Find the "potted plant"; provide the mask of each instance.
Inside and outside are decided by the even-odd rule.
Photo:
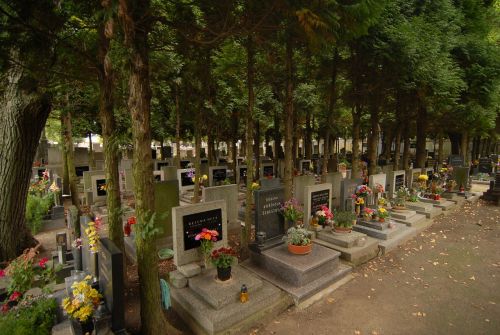
[[[87,276],[84,280],[73,283],[72,288],[73,290],[72,297],[67,297],[63,299],[62,304],[63,309],[74,322],[74,325],[79,327],[82,331],[82,334],[91,333],[93,329],[92,316],[99,305],[102,296],[98,291],[89,284],[91,277]]]
[[[363,214],[366,220],[372,220],[374,215],[376,214],[376,211],[370,208],[366,207],[364,210]]]
[[[235,253],[233,249],[229,247],[222,247],[212,251],[211,256],[211,261],[213,265],[217,268],[217,278],[221,281],[225,281],[231,279],[231,265],[233,264],[235,257]]]
[[[396,193],[396,197],[391,201],[392,209],[397,211],[398,210],[406,210],[406,202],[410,194],[408,188],[407,188],[403,186],[398,189]]]
[[[303,211],[302,207],[299,203],[295,198],[291,198],[284,203],[281,208],[281,212],[289,226],[294,226],[292,225],[298,224],[298,221],[303,219]]]
[[[334,225],[333,230],[338,233],[350,233],[352,230],[353,222],[357,221],[356,220],[356,214],[350,211],[339,211],[335,213]]]
[[[311,241],[312,233],[303,227],[303,225],[299,225],[288,228],[286,236],[283,239],[287,242],[289,251],[294,254],[302,255],[309,254],[312,249],[312,245]]]
[[[382,207],[379,207],[377,211],[378,219],[379,217],[379,222],[385,222],[385,219],[389,217],[390,215],[389,211],[386,211],[388,210]]]

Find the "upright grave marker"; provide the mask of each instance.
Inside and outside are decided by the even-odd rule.
[[[218,186],[223,185],[223,184],[227,177],[227,167],[225,166],[215,166],[213,167],[209,167],[209,186]]]
[[[247,181],[247,165],[239,165],[237,166],[236,183],[239,185],[246,185]]]
[[[331,209],[332,188],[332,184],[328,183],[324,183],[305,187],[304,217],[304,223],[308,224],[313,216],[321,209],[321,206],[326,206]]]
[[[272,163],[262,163],[261,172],[261,176],[264,178],[270,178],[275,177],[274,168],[274,164]]]
[[[275,244],[281,244],[281,239],[285,232],[285,227],[283,215],[281,213],[281,207],[284,202],[284,188],[282,187],[271,189],[263,189],[254,191],[255,205],[255,229],[256,233],[265,232],[266,240],[270,240]]]
[[[91,175],[93,201],[94,203],[98,201],[106,201],[106,179],[105,175],[93,175],[92,177]]]
[[[191,175],[195,175],[194,169],[178,169],[177,172],[177,178],[179,185],[179,191],[182,193],[194,189],[194,181]]]
[[[355,192],[358,185],[362,184],[363,180],[363,179],[360,178],[352,180],[353,179],[345,179],[342,181],[341,192],[341,210],[347,211],[348,210],[352,210],[353,208],[353,201],[352,196]]]
[[[228,226],[231,229],[235,229],[240,228],[238,220],[238,210],[239,206],[238,199],[238,185],[234,184],[226,185],[210,187],[203,188],[202,195],[204,202],[208,202],[212,201],[221,200],[225,201],[227,210],[227,214]]]
[[[311,160],[300,160],[299,163],[300,172],[303,173],[308,171],[312,171],[311,166]]]
[[[340,208],[341,189],[341,185],[343,177],[342,178],[342,173],[338,172],[333,172],[335,173],[328,173],[325,177],[325,181],[326,183],[330,183],[332,186],[332,200],[331,204],[333,208]]]

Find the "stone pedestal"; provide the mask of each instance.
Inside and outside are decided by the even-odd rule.
[[[392,210],[391,213],[391,219],[397,222],[399,222],[411,227],[425,220],[426,220],[426,216],[422,214],[417,214],[417,212],[413,210],[398,211]]]
[[[423,198],[420,198],[419,201],[426,203],[430,203],[434,205],[434,207],[436,207],[442,209],[443,211],[447,211],[455,208],[456,206],[456,204],[450,201],[442,199],[443,200],[435,200]]]
[[[365,234],[380,240],[379,245],[380,251],[384,254],[400,245],[417,234],[417,228],[409,227],[404,224],[393,221],[385,222],[380,222],[364,221],[362,220],[352,227],[354,230]],[[389,228],[389,223],[393,224],[393,228]]]
[[[314,244],[311,253],[306,255],[297,255],[291,254],[288,250],[287,245],[283,244],[274,248],[264,251],[259,254],[252,252],[250,261],[243,263],[243,266],[255,272],[261,277],[269,281],[289,293],[297,305],[311,297],[318,292],[328,287],[351,271],[351,267],[340,264],[339,259],[340,253],[336,251],[318,244]]]
[[[432,206],[434,205],[430,203],[426,203],[419,201],[415,202],[406,202],[406,207],[417,212],[419,214],[425,215],[427,219],[431,219],[439,215],[442,215],[443,213],[442,209]]]
[[[246,269],[237,265],[232,267],[232,276],[230,280],[222,282],[216,280],[216,269],[211,269],[197,276],[188,279],[188,286],[183,288],[171,288],[172,300],[173,307],[195,334],[236,334],[250,327],[253,323],[266,317],[273,317],[287,309],[292,301],[283,291],[256,276]],[[240,288],[244,284],[248,287],[249,301],[244,304],[239,301]]]
[[[341,258],[356,265],[361,264],[377,256],[379,248],[378,247],[378,240],[359,232],[353,231],[349,233],[339,233],[333,232],[330,228],[322,231],[318,232],[317,237],[314,241],[314,243],[339,251],[341,254]]]

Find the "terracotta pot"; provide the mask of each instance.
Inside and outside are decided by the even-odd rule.
[[[379,218],[379,222],[385,222],[385,218]]]
[[[218,280],[223,281],[229,280],[231,277],[231,268],[230,266],[226,268],[218,267],[217,268],[217,276]]]
[[[300,255],[304,255],[309,254],[312,250],[312,243],[304,246],[300,246],[291,244],[288,244],[288,249],[290,253]]]
[[[350,233],[352,231],[352,227],[342,227],[334,226],[334,231],[337,233]]]

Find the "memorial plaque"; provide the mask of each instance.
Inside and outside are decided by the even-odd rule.
[[[98,254],[99,260],[99,288],[103,295],[106,306],[110,312],[112,317],[112,324],[111,329],[116,333],[123,330],[125,327],[125,301],[124,282],[123,255],[116,245],[109,238],[100,238],[100,250]]]
[[[457,155],[450,155],[448,158],[448,164],[454,167],[460,167],[465,165],[463,156]]]
[[[258,190],[254,191],[255,205],[255,230],[258,232],[265,232],[268,239],[283,236],[285,232],[284,219],[281,213],[281,207],[284,202],[284,188],[280,187],[278,188],[263,190]]]
[[[488,173],[488,174],[492,172],[492,162],[490,158],[488,157],[481,157],[480,159],[479,157],[478,172],[481,173]]]
[[[83,177],[83,172],[85,171],[89,171],[89,166],[76,166],[75,168],[75,172],[77,177]]]
[[[316,212],[320,210],[321,206],[325,206],[329,207],[330,201],[330,191],[329,189],[325,189],[320,191],[312,192],[310,198],[311,203],[310,208],[310,216],[314,216]]]
[[[272,165],[264,165],[263,168],[263,176],[266,177],[273,177],[274,175],[274,166]]]
[[[187,169],[189,166],[191,162],[192,161],[186,160],[181,160],[180,163],[181,169]]]
[[[239,183],[243,182],[246,186],[247,180],[247,167],[239,167]]]
[[[395,176],[395,191],[397,192],[400,188],[405,186],[405,176],[404,174],[400,174]]]
[[[217,209],[183,216],[184,245],[184,251],[187,251],[191,249],[197,248],[201,245],[200,241],[195,240],[195,236],[202,231],[203,228],[206,228],[210,230],[216,230],[219,234],[217,241],[222,240],[223,236],[222,225],[222,209]]]
[[[182,187],[194,185],[195,183],[190,175],[190,172],[186,171],[181,173],[181,185]],[[193,173],[194,175],[194,172]]]
[[[97,195],[100,196],[106,196],[106,179],[98,179],[94,182],[96,182]]]
[[[215,185],[219,185],[221,183],[225,181],[226,177],[226,170],[225,168],[223,169],[214,169],[212,172],[212,176],[213,182]]]

